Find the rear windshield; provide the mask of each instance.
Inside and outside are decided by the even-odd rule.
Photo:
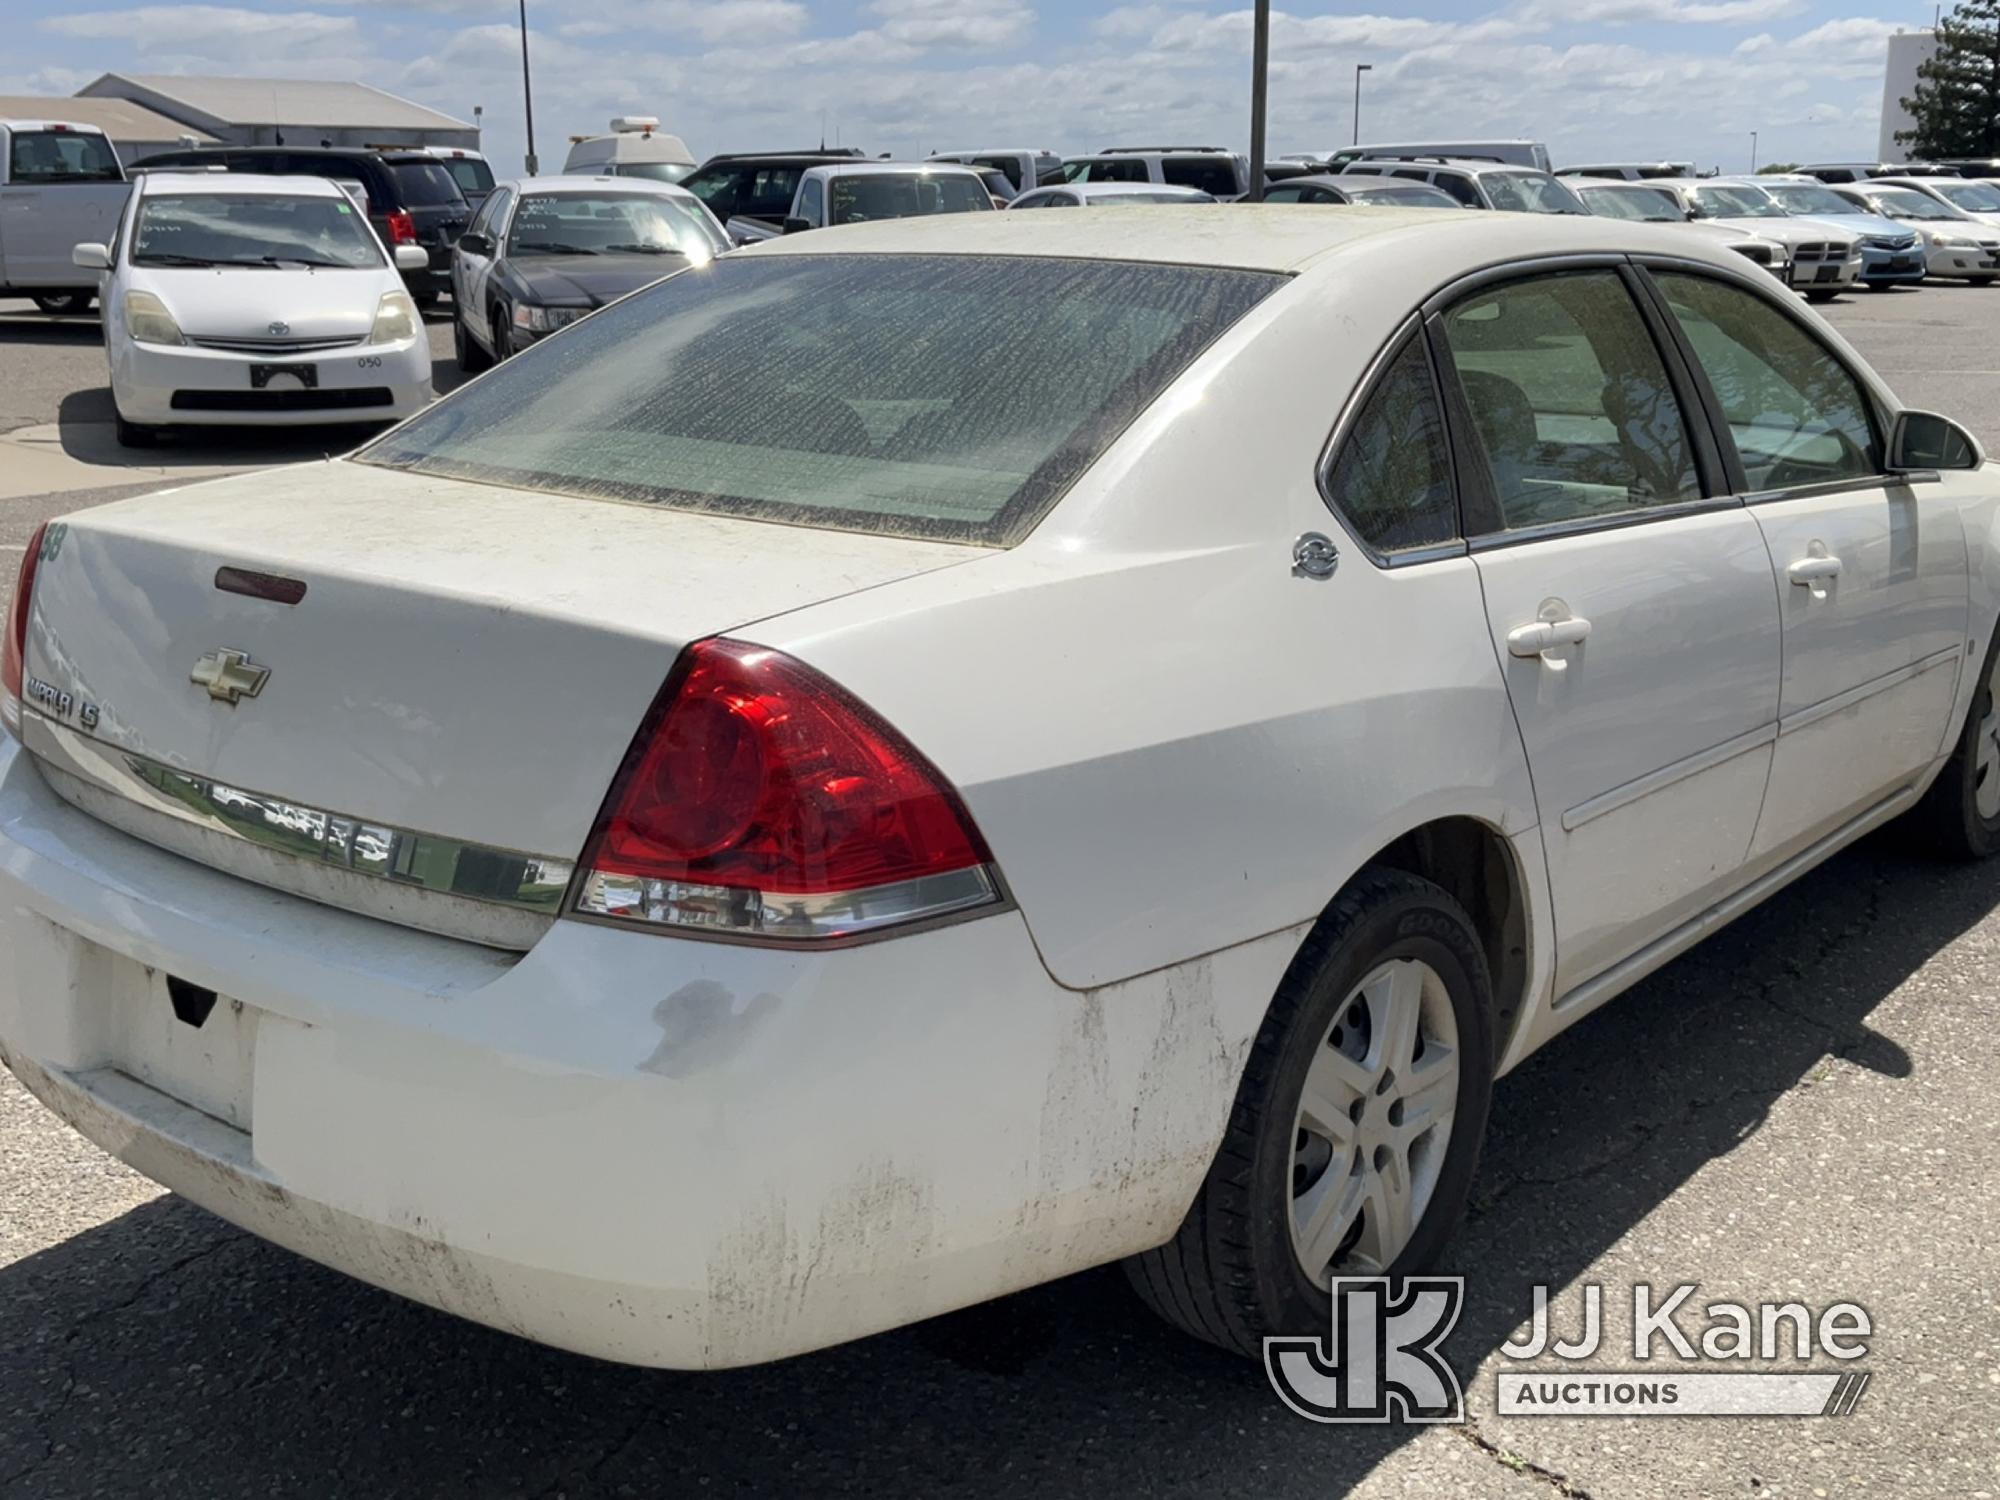
[[[487,163],[483,160],[475,158],[446,158],[441,162],[463,194],[468,195],[487,193],[493,187],[495,179]]]
[[[1018,542],[1110,443],[1211,341],[1285,280],[1271,273],[1044,258],[812,255],[727,257],[626,298],[506,363],[360,452],[363,463],[536,490],[819,527],[1004,546]]]
[[[101,134],[75,131],[22,131],[12,134],[9,165],[11,179],[15,184],[121,181],[124,177],[109,141]]]
[[[1169,184],[1191,188],[1219,197],[1234,196],[1240,189],[1233,160],[1211,156],[1196,157],[1168,157],[1161,160],[1162,178]]]
[[[405,161],[388,164],[405,206],[413,207],[463,204],[463,195],[450,172],[440,163],[432,161],[416,162]]]
[[[683,179],[681,184],[700,198],[720,221],[739,215],[780,220],[789,214],[801,177],[811,163],[784,164],[741,162],[704,168]]]
[[[830,183],[830,223],[837,225],[947,213],[992,210],[992,198],[981,181],[969,176],[916,173],[905,175],[855,173],[834,175]]]

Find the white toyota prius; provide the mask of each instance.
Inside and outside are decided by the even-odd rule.
[[[421,408],[431,397],[429,339],[398,271],[425,264],[422,247],[398,246],[392,259],[347,191],[325,178],[150,172],[138,174],[112,242],[76,245],[74,263],[101,272],[100,295],[119,442],[149,447],[169,425],[282,425],[396,420]]]
[[[1961,428],[1911,409],[1762,269],[1673,229],[1580,217],[1183,205],[1110,214],[945,216],[795,236],[670,277],[579,322],[349,457],[114,503],[50,524],[27,549],[6,635],[0,819],[0,1052],[45,1104],[140,1171],[255,1233],[391,1290],[554,1345],[645,1365],[719,1367],[789,1356],[1120,1258],[1162,1314],[1228,1348],[1326,1326],[1328,1280],[1438,1263],[1471,1189],[1495,1078],[1594,1008],[1874,826],[1912,813],[1944,853],[1983,856],[2000,843],[1994,636],[1999,482]]]

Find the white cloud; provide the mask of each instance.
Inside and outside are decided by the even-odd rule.
[[[1024,41],[1033,32],[1037,12],[1016,0],[872,0],[864,9],[881,19],[881,32],[891,40],[919,48],[1002,49]]]

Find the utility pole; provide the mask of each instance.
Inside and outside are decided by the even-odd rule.
[[[1355,74],[1353,117],[1353,137],[1352,144],[1358,145],[1360,134],[1360,119],[1362,76],[1366,71],[1372,71],[1372,64],[1361,63],[1356,65]]]
[[[1253,19],[1253,71],[1251,95],[1250,182],[1247,197],[1252,203],[1263,199],[1265,170],[1270,0],[1255,0]]]
[[[1758,132],[1754,130],[1750,132],[1751,150],[1750,172],[1753,176],[1757,172],[1758,152]]]
[[[534,144],[531,83],[529,65],[529,49],[526,13],[526,0],[519,0],[526,145],[525,165],[527,174],[531,177],[538,174],[538,161]]]

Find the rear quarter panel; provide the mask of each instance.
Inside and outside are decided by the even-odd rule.
[[[1317,488],[1316,461],[1350,391],[1407,310],[1396,299],[1359,300],[1339,281],[1307,275],[1270,297],[1224,337],[1114,445],[1022,546],[930,579],[917,578],[742,629],[738,634],[795,653],[848,686],[900,727],[961,788],[1055,978],[1074,989],[1099,987],[1310,921],[1368,857],[1431,817],[1468,814],[1511,836],[1532,832],[1535,818],[1524,758],[1491,645],[1474,565],[1462,556],[1394,570],[1378,568],[1342,531]],[[1343,556],[1335,576],[1320,581],[1293,573],[1290,549],[1305,530],[1335,536]]]

